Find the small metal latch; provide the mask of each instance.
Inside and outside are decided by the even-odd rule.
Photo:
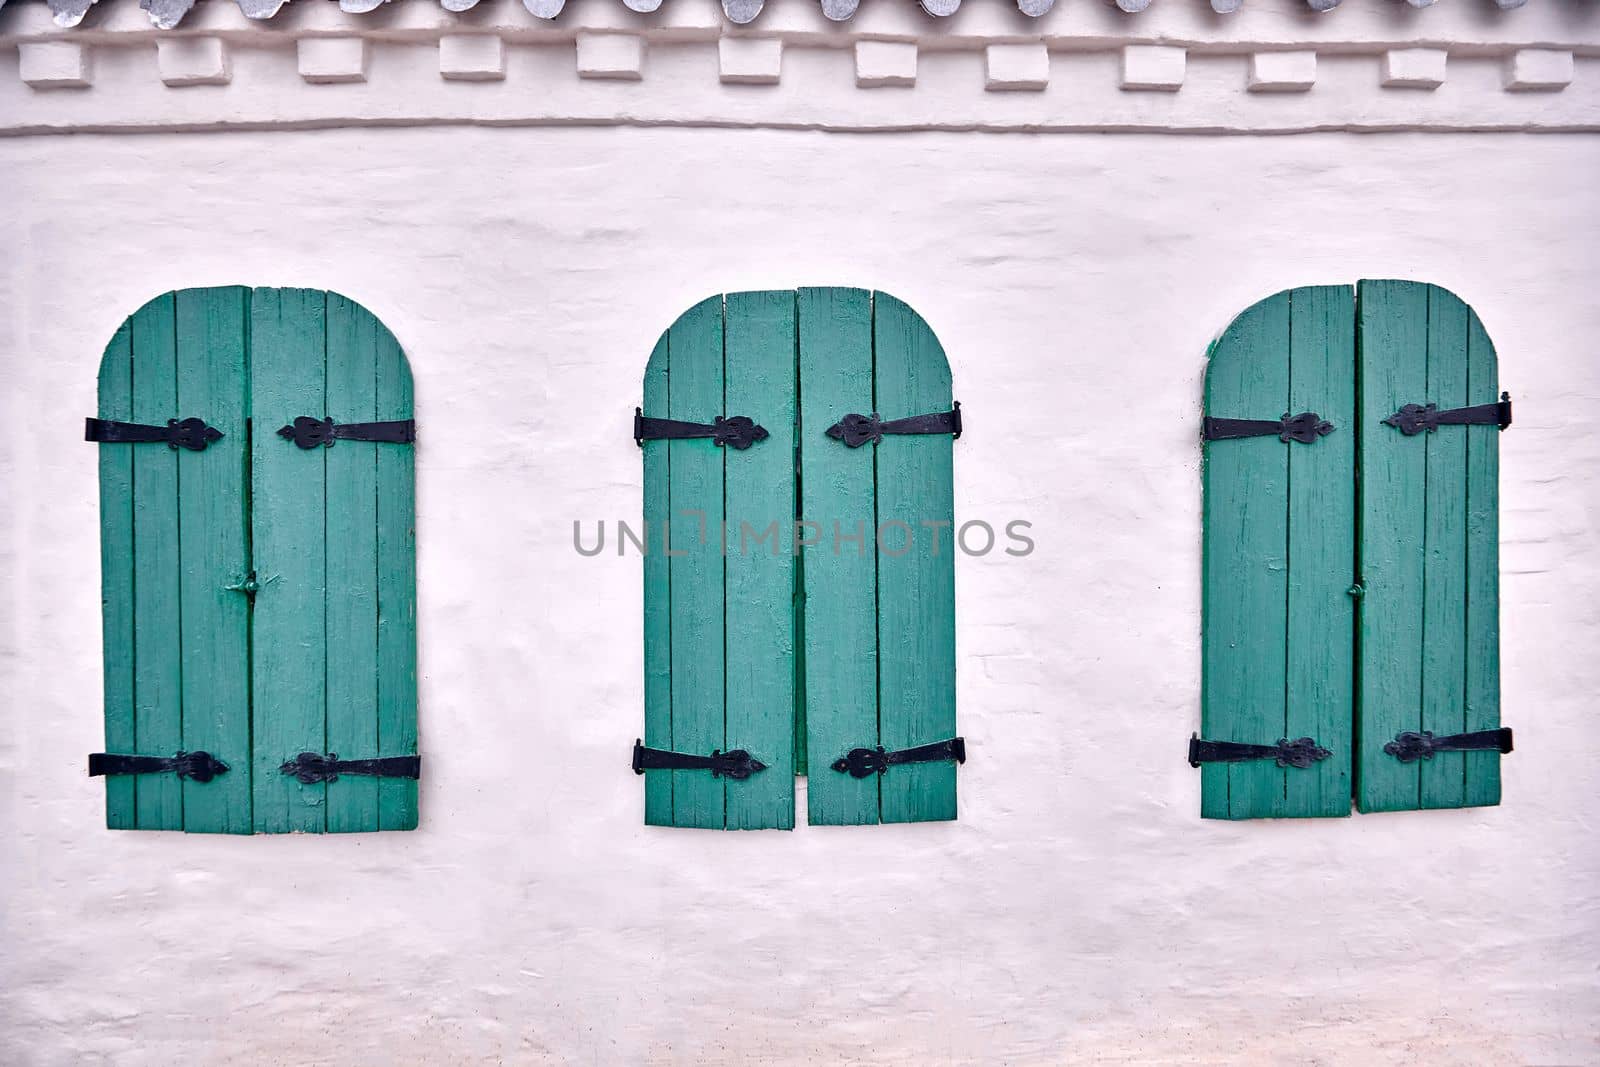
[[[963,737],[957,737],[943,741],[887,753],[882,746],[854,749],[831,764],[832,769],[859,779],[875,774],[883,775],[891,765],[953,761],[958,764],[964,764],[966,755]]]
[[[953,439],[959,439],[962,432],[961,404],[956,401],[950,411],[920,415],[885,421],[876,412],[869,415],[848,414],[826,430],[826,436],[843,442],[847,447],[856,448],[870,442],[876,444],[886,435],[951,434]]]
[[[85,418],[85,441],[101,443],[166,443],[173,451],[180,447],[193,451],[204,451],[209,444],[225,436],[218,430],[209,426],[200,418],[168,419],[165,426],[132,423],[92,418]]]
[[[415,441],[415,420],[402,420],[360,423],[337,423],[331,418],[318,419],[306,416],[296,416],[291,425],[286,425],[277,431],[278,435],[294,442],[299,448],[308,450],[318,447],[332,447],[336,440],[409,444]]]
[[[341,774],[365,776],[418,779],[420,775],[420,756],[416,755],[347,760],[341,760],[336,753],[322,754],[302,751],[295,759],[280,764],[281,773],[292,776],[304,784],[336,781]]]
[[[1512,424],[1512,403],[1508,392],[1502,392],[1500,402],[1439,411],[1435,404],[1406,404],[1382,422],[1398,429],[1406,436],[1413,436],[1423,432],[1436,432],[1440,425],[1497,425],[1502,431]]]
[[[1403,763],[1410,763],[1420,759],[1431,759],[1436,752],[1494,751],[1503,754],[1513,752],[1513,740],[1511,727],[1501,728],[1436,737],[1431,731],[1407,731],[1397,734],[1395,739],[1385,744],[1383,750]]]
[[[688,770],[710,769],[713,778],[725,777],[737,780],[744,780],[761,771],[767,769],[767,765],[752,757],[746,750],[738,749],[727,751],[713,750],[709,757],[644,747],[640,739],[636,739],[632,760],[632,770],[639,775],[650,769]]]
[[[91,753],[88,758],[88,776],[130,775],[175,772],[180,779],[191,779],[197,782],[204,783],[229,770],[229,766],[205,751],[186,752],[179,750],[174,757],[164,757],[103,753]]]
[[[1280,767],[1308,768],[1314,763],[1331,757],[1331,751],[1322,747],[1310,736],[1293,740],[1280,739],[1274,746],[1223,741],[1202,740],[1196,732],[1189,742],[1188,761],[1192,767],[1200,767],[1202,763],[1215,762],[1232,763],[1271,759]]]
[[[738,450],[748,449],[754,442],[764,440],[769,436],[768,431],[746,416],[717,417],[709,424],[642,416],[642,408],[636,408],[633,437],[640,446],[647,440],[696,439],[710,438],[718,448],[726,445]]]
[[[1309,411],[1293,416],[1286,413],[1278,420],[1263,420],[1204,417],[1202,440],[1211,441],[1275,435],[1285,443],[1292,441],[1307,444],[1313,443],[1320,437],[1333,432],[1335,426],[1314,412]]]

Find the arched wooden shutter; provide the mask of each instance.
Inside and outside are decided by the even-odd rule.
[[[1500,729],[1498,682],[1497,488],[1498,434],[1510,421],[1510,403],[1499,398],[1495,352],[1472,309],[1439,287],[1405,281],[1363,281],[1358,288],[1300,288],[1261,302],[1234,321],[1212,352],[1206,385],[1203,738],[1192,744],[1191,759],[1203,767],[1202,814],[1225,818],[1347,814],[1353,797],[1362,812],[1499,803],[1499,757],[1511,747],[1510,731]]]
[[[656,771],[645,776],[647,824],[726,829],[790,828],[794,820],[794,598],[796,561],[792,551],[795,481],[795,301],[793,292],[752,292],[713,297],[686,311],[659,340],[646,371],[643,410],[649,417],[706,424],[723,415],[749,417],[768,435],[746,448],[723,447],[708,438],[643,441],[646,531],[650,540],[645,559],[646,744],[653,749],[707,756],[714,751],[744,750],[766,768],[743,779],[715,777],[705,769]]]
[[[857,749],[898,751],[955,739],[951,434],[890,434],[875,445],[851,447],[826,432],[847,415],[880,413],[885,421],[952,410],[950,376],[942,350],[922,319],[895,298],[854,289],[806,289],[795,292],[738,293],[708,300],[685,313],[659,341],[645,375],[643,416],[707,425],[720,416],[749,416],[769,434],[746,449],[717,446],[710,438],[644,440],[645,516],[651,540],[645,560],[646,746],[694,758],[738,748],[767,767],[745,779],[715,777],[705,768],[647,771],[646,822],[659,825],[747,828],[793,826],[794,773],[808,773],[808,818],[818,825],[955,818],[955,765],[948,760],[895,764],[885,774],[860,777],[833,768]],[[671,524],[671,553],[664,551],[663,529]]]
[[[1495,405],[1500,396],[1495,351],[1475,313],[1453,294],[1436,286],[1404,281],[1364,281],[1359,294],[1362,425],[1360,444],[1363,507],[1360,548],[1362,582],[1359,715],[1358,804],[1362,812],[1497,804],[1500,797],[1500,751],[1444,751],[1404,762],[1387,749],[1402,733],[1427,731],[1438,737],[1499,729],[1498,552],[1498,433],[1495,424],[1444,425],[1409,435],[1388,421],[1406,404],[1433,404],[1438,411]]]
[[[199,449],[100,437],[107,753],[145,760],[139,772],[106,775],[108,826],[124,828],[257,832],[407,829],[416,826],[416,771],[402,758],[398,778],[349,763],[416,754],[415,604],[412,455],[409,443],[360,440],[360,424],[411,420],[410,372],[395,339],[359,304],[320,291],[229,288],[187,290],[157,298],[129,319],[108,348],[100,374],[100,419],[160,427],[170,419],[200,418],[222,435]],[[208,753],[229,768],[205,781],[148,766],[182,751]],[[294,434],[279,434],[299,417],[338,424],[333,447],[299,447]],[[102,758],[101,769],[133,766]]]
[[[1210,440],[1204,445],[1203,736],[1206,740],[1266,746],[1307,736],[1332,755],[1306,767],[1282,766],[1270,759],[1203,764],[1202,814],[1217,818],[1342,815],[1350,810],[1353,601],[1355,518],[1355,369],[1353,296],[1349,287],[1309,287],[1276,294],[1238,316],[1212,348],[1206,378],[1205,411],[1208,418],[1276,423],[1285,416],[1311,412],[1333,428],[1304,442],[1271,434]]]
[[[944,820],[956,818],[956,764],[944,761],[899,765],[880,775],[858,778],[832,769],[837,761],[859,747],[903,750],[955,737],[954,556],[952,438],[949,434],[888,435],[875,444],[851,449],[825,432],[847,414],[878,413],[885,421],[952,410],[951,377],[945,354],[927,324],[905,304],[888,294],[848,289],[806,289],[800,291],[801,459],[801,515],[819,527],[819,543],[804,549],[805,724],[808,752],[808,818],[813,825]]]
[[[119,328],[104,354],[99,373],[99,418],[162,427],[171,419],[199,418],[223,435],[197,450],[156,442],[99,444],[106,745],[108,752],[172,757],[179,751],[205,751],[231,768],[206,783],[166,773],[106,777],[107,827],[251,833],[249,686],[249,599],[242,588],[249,576],[246,329],[249,290],[232,287],[166,293],[143,306]]]

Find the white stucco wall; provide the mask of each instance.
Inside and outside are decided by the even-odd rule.
[[[0,139],[0,472],[6,501],[0,528],[0,1059],[8,1063],[327,1062],[1058,1062],[1062,1060],[1583,1063],[1600,1057],[1600,731],[1600,538],[1600,302],[1600,141],[1591,135],[1312,134],[1281,138],[622,129],[458,128]],[[575,555],[570,523],[638,515],[641,468],[627,430],[649,346],[680,311],[710,292],[844,283],[890,290],[923,312],[947,348],[969,428],[956,450],[957,519],[1031,520],[1037,553],[958,561],[959,719],[969,745],[956,824],[729,834],[647,828],[626,752],[641,726],[640,560]],[[423,825],[411,834],[233,838],[103,830],[102,785],[83,776],[84,754],[102,747],[95,448],[77,441],[102,345],[122,318],[159,290],[230,283],[327,287],[357,298],[385,321],[409,352],[417,383]],[[1287,286],[1399,276],[1441,283],[1476,307],[1498,346],[1518,425],[1502,439],[1503,714],[1518,733],[1500,808],[1234,825],[1199,820],[1199,775],[1181,757],[1199,716],[1199,404],[1206,343],[1242,308]]]

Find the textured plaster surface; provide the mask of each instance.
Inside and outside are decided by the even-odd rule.
[[[1600,1057],[1600,750],[1593,703],[1600,686],[1600,358],[1598,140],[1582,136],[1328,134],[1263,139],[519,128],[26,138],[0,141],[0,482],[0,694],[0,1061],[7,1063],[871,1063],[1064,1062],[1582,1063]],[[1036,553],[958,560],[959,717],[969,748],[956,824],[732,834],[647,828],[627,751],[642,727],[639,558],[577,557],[570,526],[638,516],[642,471],[629,431],[645,359],[660,329],[707,293],[798,284],[853,284],[892,291],[922,312],[947,346],[968,429],[956,450],[957,518],[1032,521]],[[408,349],[416,378],[423,825],[412,834],[238,838],[109,832],[83,756],[102,747],[95,448],[78,441],[101,349],[121,319],[159,290],[230,283],[335,288],[373,309]],[[1237,312],[1277,289],[1365,276],[1426,278],[1460,293],[1488,324],[1518,416],[1502,447],[1503,706],[1518,735],[1501,808],[1236,825],[1200,821],[1198,776],[1181,758],[1199,714],[1199,405],[1206,344]]]

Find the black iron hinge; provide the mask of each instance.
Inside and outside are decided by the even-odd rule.
[[[653,769],[688,770],[710,769],[713,778],[725,777],[737,780],[744,780],[761,771],[767,769],[767,765],[752,757],[746,750],[738,749],[727,751],[713,750],[709,757],[644,747],[641,739],[636,739],[632,757],[632,769],[637,775]]]
[[[1383,750],[1403,763],[1410,763],[1420,759],[1431,759],[1436,752],[1491,751],[1506,754],[1513,751],[1513,739],[1511,727],[1493,729],[1436,737],[1431,731],[1407,731],[1397,734],[1395,738],[1384,745]]]
[[[1276,436],[1283,442],[1313,443],[1320,437],[1333,432],[1335,426],[1314,412],[1308,411],[1292,416],[1286,413],[1279,420],[1263,420],[1204,417],[1202,440],[1211,441],[1267,436]]]
[[[1293,740],[1283,739],[1272,745],[1251,744],[1226,741],[1203,740],[1195,733],[1189,741],[1188,761],[1193,768],[1209,762],[1244,762],[1271,759],[1280,767],[1308,768],[1314,763],[1331,757],[1331,751],[1322,747],[1311,737],[1304,737]]]
[[[877,412],[869,415],[848,414],[826,430],[826,435],[853,449],[870,442],[876,444],[886,435],[949,434],[955,439],[959,439],[962,433],[961,405],[956,401],[950,411],[926,414],[884,421]]]
[[[88,776],[133,775],[175,772],[180,779],[191,779],[202,784],[229,770],[229,766],[205,751],[179,751],[172,757],[165,757],[104,753],[91,753],[88,758]]]
[[[1436,432],[1440,425],[1497,425],[1502,431],[1512,424],[1512,403],[1508,392],[1503,392],[1499,402],[1439,411],[1435,404],[1406,404],[1382,422],[1398,429],[1406,436],[1413,436],[1423,432]]]
[[[875,774],[883,775],[891,765],[953,761],[958,764],[964,764],[966,757],[964,738],[956,737],[951,739],[887,753],[882,746],[854,749],[831,764],[832,769],[859,779]]]
[[[413,755],[344,760],[335,753],[321,754],[313,752],[302,752],[294,759],[280,764],[281,773],[292,776],[304,784],[336,781],[340,775],[348,775],[416,779],[420,778],[420,755]]]
[[[85,440],[98,443],[164,443],[174,450],[181,447],[193,451],[204,451],[209,444],[224,437],[220,431],[208,425],[200,418],[169,419],[165,426],[131,423],[90,417],[85,419]]]
[[[414,419],[358,423],[337,423],[331,418],[318,419],[307,416],[296,416],[291,425],[285,425],[277,431],[278,435],[290,440],[301,449],[313,449],[319,447],[332,447],[336,440],[407,444],[415,442],[415,428]]]
[[[642,408],[636,408],[633,437],[640,447],[647,440],[699,439],[710,438],[717,447],[728,446],[738,450],[748,449],[754,443],[769,437],[768,431],[746,416],[715,417],[714,422],[709,424],[642,416]]]

